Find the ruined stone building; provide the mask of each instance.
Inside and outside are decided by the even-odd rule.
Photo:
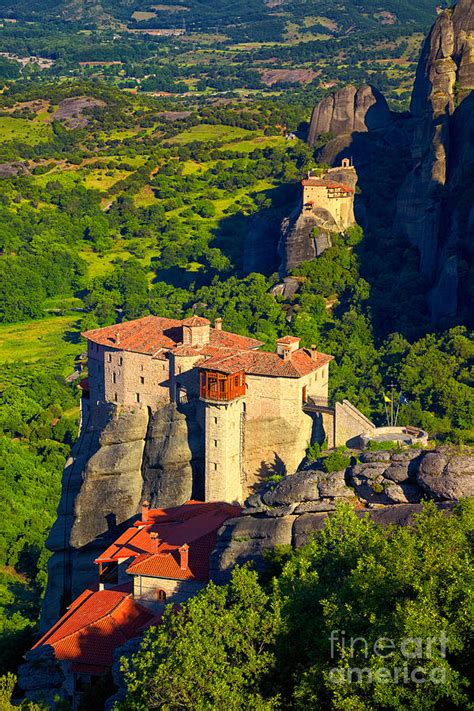
[[[282,473],[295,471],[303,458],[312,436],[313,420],[304,410],[309,400],[327,403],[330,356],[311,349],[300,348],[299,339],[288,336],[278,340],[275,352],[263,352],[259,340],[227,332],[218,318],[212,328],[209,320],[196,316],[182,320],[148,316],[137,320],[91,331],[84,334],[88,341],[88,379],[89,417],[105,402],[121,408],[157,410],[170,404],[184,410],[193,404],[194,419],[199,426],[203,467],[205,501],[241,502],[255,483],[275,469]]]

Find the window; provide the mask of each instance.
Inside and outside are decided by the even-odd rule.
[[[140,401],[140,393],[136,393],[136,400],[138,404]]]
[[[115,385],[116,381],[116,372],[114,372],[113,375],[113,382]]]
[[[157,592],[157,597],[158,601],[165,602],[166,600],[166,593],[164,590],[158,589]]]
[[[123,365],[123,357],[119,357],[119,365]]]
[[[117,402],[118,402],[118,395],[116,392],[114,395],[114,401]]]
[[[140,376],[140,383],[143,384],[145,383],[145,378],[142,376]]]
[[[217,424],[218,422],[218,418],[216,417],[214,417],[214,424]]]
[[[218,445],[218,441],[216,438],[214,441],[214,446],[217,447]]]
[[[111,362],[112,361],[112,357],[110,353],[108,353],[107,358],[108,362]]]
[[[213,463],[213,469],[216,470],[217,470],[218,466],[217,463]]]

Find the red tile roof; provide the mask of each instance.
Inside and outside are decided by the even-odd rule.
[[[276,353],[257,351],[245,351],[222,357],[218,355],[206,361],[201,365],[202,369],[215,371],[227,374],[235,374],[241,372],[251,375],[292,378],[299,378],[317,370],[332,360],[333,356],[317,352],[314,359],[305,349],[298,349],[292,353],[290,358],[284,359]]]
[[[100,591],[86,590],[74,601],[68,610],[52,628],[41,638],[33,648],[52,647],[58,660],[70,662],[82,670],[89,668],[91,672],[99,674],[112,665],[112,656],[115,649],[139,633],[150,624],[154,618],[154,614],[134,601],[131,593],[122,587]]]
[[[183,344],[183,325],[206,325],[209,320],[198,317],[192,317],[183,321],[155,316],[147,316],[132,321],[87,331],[82,334],[88,340],[98,344],[119,350],[142,353],[156,357],[165,357],[166,351],[173,350]],[[210,336],[209,347],[220,348],[248,349],[257,348],[263,344],[259,340],[227,332],[219,329],[210,328]],[[196,353],[204,352],[208,345],[200,349],[196,349]]]
[[[316,179],[312,178],[302,180],[302,185],[305,186],[324,187],[334,189],[340,189],[351,193],[355,192],[353,188],[345,184]]]
[[[125,559],[132,559],[126,572],[165,578],[207,580],[210,554],[215,546],[218,530],[227,519],[240,516],[241,507],[219,502],[202,503],[192,501],[179,507],[165,510],[161,509],[150,510],[145,524],[138,521],[124,533],[96,559],[96,563]],[[189,547],[187,570],[181,570],[180,563],[179,548],[186,543]],[[153,538],[150,534],[157,534],[157,538]]]

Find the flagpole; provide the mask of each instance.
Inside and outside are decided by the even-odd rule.
[[[383,392],[383,396],[384,404],[386,415],[387,426],[389,426],[390,425],[388,413],[387,403],[385,397],[386,399],[386,395],[384,389]]]
[[[391,427],[395,426],[394,425],[393,412],[393,395],[394,391],[393,388],[393,384],[391,384]]]
[[[395,418],[395,427],[397,424],[398,418],[400,406],[401,398],[402,394],[401,392],[399,396],[398,403]]]

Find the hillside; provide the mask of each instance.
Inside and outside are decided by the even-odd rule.
[[[51,61],[53,66],[41,66],[32,61],[21,68],[21,74],[34,72],[37,78],[71,75],[100,77],[123,88],[205,96],[225,92],[266,93],[271,94],[298,90],[298,102],[313,101],[335,85],[350,82],[374,81],[395,106],[406,106],[421,42],[435,15],[435,0],[424,0],[415,7],[401,0],[384,3],[346,1],[337,5],[323,0],[264,2],[260,0],[241,0],[235,3],[195,0],[182,4],[165,3],[157,5],[131,1],[92,0],[44,1],[36,4],[0,0],[0,46],[10,57],[0,62],[0,78],[13,76],[15,58],[40,57]]]

